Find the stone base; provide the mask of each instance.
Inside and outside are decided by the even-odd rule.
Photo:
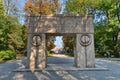
[[[94,68],[77,68],[71,64],[66,64],[68,65],[64,64],[58,64],[60,65],[56,64],[58,65],[52,64],[50,64],[46,67],[48,68],[40,69],[36,69],[32,70],[28,69],[17,69],[13,71],[18,72],[27,72],[32,71],[30,72],[39,71],[56,71],[61,70],[68,71],[66,70],[71,71],[73,70],[74,71],[107,71],[110,69],[102,67],[98,66],[97,66]]]

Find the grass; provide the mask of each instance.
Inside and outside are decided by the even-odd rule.
[[[99,54],[95,54],[95,58],[103,58],[103,56]]]
[[[13,60],[0,60],[0,63],[11,62],[15,61],[15,59],[11,59]]]
[[[47,54],[48,57],[52,57],[52,54]]]
[[[47,55],[48,57],[52,57],[52,53],[51,55],[50,51],[47,51]]]
[[[69,56],[67,57],[74,57],[74,53],[70,53],[65,55]]]

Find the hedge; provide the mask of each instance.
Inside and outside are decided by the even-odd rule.
[[[16,54],[12,51],[9,50],[5,51],[0,51],[0,60],[8,60],[15,59],[16,58]]]

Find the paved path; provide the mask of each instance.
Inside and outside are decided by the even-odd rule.
[[[43,71],[27,72],[13,72],[13,70],[17,69],[21,69],[25,67],[26,61],[26,59],[17,60],[13,62],[9,62],[3,63],[0,64],[0,80],[120,80],[120,62],[115,62],[108,60],[110,59],[101,58],[97,59],[96,60],[96,65],[99,65],[106,68],[109,68],[109,71],[88,71],[72,70],[57,70],[49,71],[49,70],[47,71],[43,70]],[[57,64],[61,64],[62,63],[67,65],[68,64],[72,64],[73,62],[73,58],[68,58],[64,56],[58,57],[59,56],[55,56],[52,58],[48,58],[48,62],[49,64],[53,64],[53,63],[57,65]],[[116,60],[116,58],[112,59],[110,60]]]

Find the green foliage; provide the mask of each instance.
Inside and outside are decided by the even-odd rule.
[[[54,48],[55,48],[55,43],[54,45],[55,37],[56,36],[48,36],[46,37],[47,41],[46,43],[48,44],[46,46],[48,51],[49,51]]]
[[[99,0],[67,0],[67,2],[65,4],[65,8],[63,13],[68,14],[87,14],[91,13],[91,9],[94,8],[94,9],[97,8],[98,4],[99,4]]]
[[[70,49],[73,53],[75,41],[75,36],[70,36],[72,37],[68,36],[63,36],[64,49],[69,52],[70,52]]]
[[[66,54],[66,55],[70,57],[74,57],[74,53],[70,53]]]
[[[64,13],[71,14],[93,14],[94,18],[93,16],[95,28],[95,47],[96,51],[102,52],[106,52],[110,50],[112,50],[115,55],[120,53],[118,53],[120,50],[120,36],[119,38],[120,34],[119,35],[120,31],[120,24],[118,18],[119,20],[118,15],[119,11],[118,10],[117,5],[120,0],[69,0],[65,3],[66,5],[64,11]]]
[[[16,54],[12,51],[9,50],[5,51],[0,51],[0,60],[8,60],[15,59],[16,58]]]
[[[10,16],[8,16],[6,15],[3,20],[2,18],[1,21],[5,22],[1,24],[0,31],[0,48],[1,46],[0,50],[5,50],[10,49],[8,50],[16,51],[16,50],[24,47],[23,36],[22,38],[23,34],[22,32],[23,30],[23,26],[21,25],[20,24],[17,18]]]
[[[51,51],[47,51],[47,55],[48,57],[52,57],[52,53],[49,52]]]
[[[103,56],[99,54],[95,54],[96,59],[97,58],[99,58],[103,57]]]
[[[4,14],[4,9],[3,2],[4,1],[0,0],[0,15]]]
[[[120,51],[119,46],[120,48],[120,40],[119,35],[120,37],[119,32],[119,27],[114,25],[116,25],[117,24],[113,25],[112,25],[109,23],[107,24],[96,24],[95,27],[95,47],[96,51],[102,52],[106,52],[110,50],[112,50],[114,55],[119,53],[115,53],[119,51]]]
[[[104,18],[100,21],[98,22],[100,23],[95,23],[95,44],[96,50],[102,52],[103,50],[103,52],[105,51],[106,52],[110,50],[111,50],[115,53],[113,53],[114,55],[119,54],[118,52],[120,49],[119,50],[120,45],[119,40],[120,42],[119,33],[120,29],[120,25],[117,17],[117,10],[116,3],[117,5],[117,0],[116,1],[112,0],[101,0],[101,2],[99,4],[98,10],[100,10],[104,13],[98,15],[104,16]],[[104,22],[106,23],[103,23]]]
[[[65,10],[64,8],[64,13],[75,14],[81,13],[82,14],[86,13],[85,7],[87,6],[84,5],[84,1],[82,0],[68,0],[66,3]]]
[[[17,53],[24,49],[25,47],[24,40],[25,42],[24,37],[23,35],[26,34],[22,31],[24,31],[24,26],[21,25],[17,17],[12,16],[8,14],[5,14],[4,5],[3,7],[3,2],[4,1],[0,0],[0,50],[12,50],[13,52],[17,52]]]

